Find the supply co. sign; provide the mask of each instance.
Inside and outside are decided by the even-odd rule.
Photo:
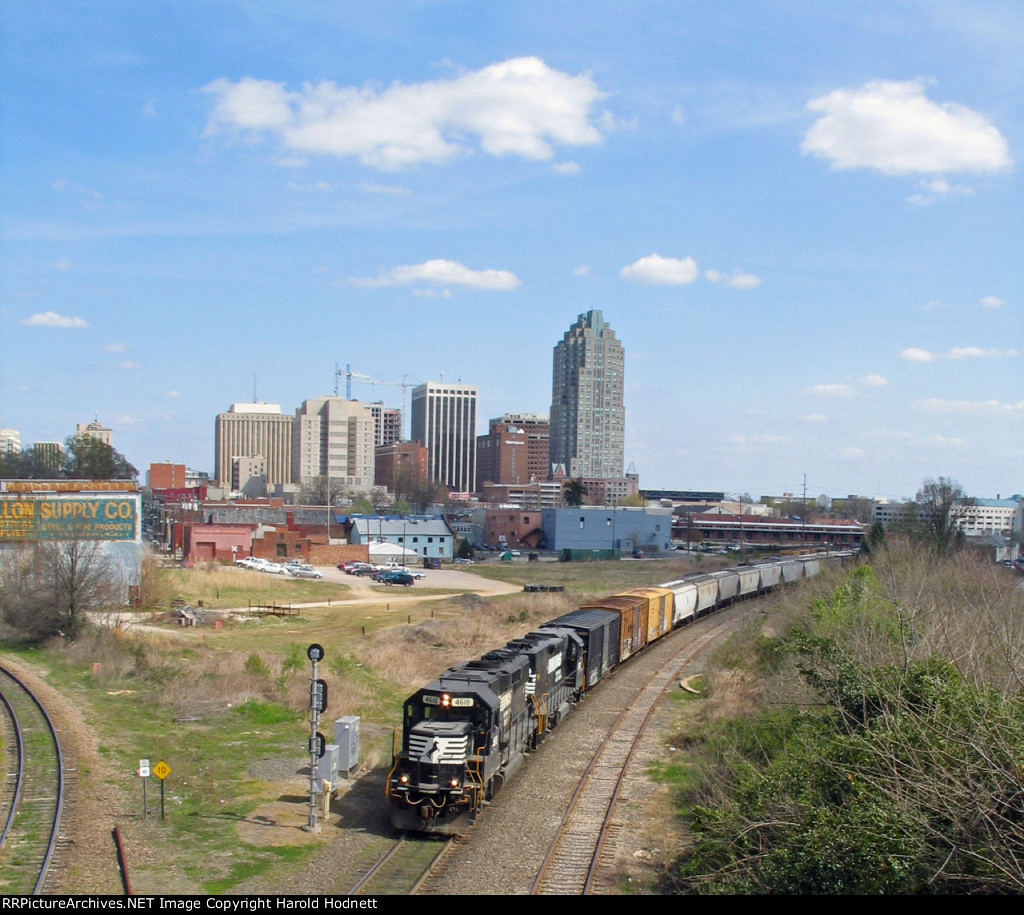
[[[135,495],[116,498],[33,496],[14,497],[0,494],[0,541],[40,541],[77,539],[82,540],[126,541],[136,540],[139,508],[139,496]]]

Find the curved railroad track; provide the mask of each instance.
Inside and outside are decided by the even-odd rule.
[[[13,673],[0,666],[0,702],[4,733],[3,752],[6,776],[0,810],[0,820],[4,825],[0,846],[0,894],[40,894],[46,892],[46,882],[54,856],[60,827],[65,783],[60,743],[52,721],[33,692]]]
[[[729,619],[703,632],[683,646],[680,651],[649,678],[618,717],[598,747],[584,773],[547,851],[531,891],[535,895],[585,895],[592,892],[599,871],[606,842],[613,829],[615,807],[633,755],[664,695],[666,688],[679,677],[681,669],[737,624]]]
[[[623,665],[594,690],[538,750],[525,779],[518,773],[464,838],[464,849],[456,848],[426,883],[423,892],[434,895],[477,893],[519,895],[555,893],[580,894],[586,891],[594,894],[617,893],[624,844],[632,846],[635,829],[639,758],[648,748],[640,726],[628,741],[617,722],[624,707],[631,704],[642,728],[646,718],[653,729],[660,716],[648,716],[651,707],[662,705],[667,685],[692,672],[723,639],[757,610],[758,601],[744,601],[715,615],[705,617],[668,635],[638,657],[636,665]],[[572,818],[566,811],[572,797],[577,807],[588,806],[582,799],[587,790],[579,788],[589,765],[593,781],[614,782],[600,815],[590,817],[589,846],[577,853],[582,860],[582,877],[554,878],[557,840],[552,839],[560,829],[567,832]],[[591,764],[601,751],[601,745],[628,744],[620,762],[610,768]],[[540,874],[545,857],[549,858],[546,875]],[[620,815],[612,804],[630,808]],[[633,764],[626,758],[639,743],[640,749],[632,754]],[[637,711],[644,702],[649,706],[641,716]]]

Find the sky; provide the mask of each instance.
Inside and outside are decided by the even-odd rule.
[[[304,399],[335,392],[337,367],[352,366],[352,398],[401,406],[404,385],[446,380],[478,385],[480,427],[505,412],[550,412],[552,349],[581,312],[599,308],[625,348],[626,459],[645,487],[773,494],[796,492],[911,498],[925,477],[952,476],[972,496],[1024,492],[1024,411],[1021,157],[1024,153],[1024,7],[1019,2],[936,0],[575,3],[363,2],[36,2],[5,5],[0,22],[0,427],[19,429],[22,442],[61,440],[94,417],[114,431],[114,446],[142,471],[157,460],[213,471],[215,416],[237,401],[266,400],[293,412]]]

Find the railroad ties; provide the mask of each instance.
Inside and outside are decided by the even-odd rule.
[[[664,664],[638,692],[631,703],[621,714],[597,750],[569,804],[560,827],[551,844],[531,891],[532,895],[585,895],[593,892],[600,872],[613,869],[614,841],[619,829],[613,820],[617,801],[633,754],[656,710],[667,687],[678,678],[680,670],[725,631],[735,626],[734,622],[722,622],[693,641],[670,663]]]
[[[63,805],[64,777],[60,745],[53,724],[40,702],[24,683],[7,670],[0,668],[0,698],[5,736],[3,748],[4,771],[8,774],[5,781],[0,819],[4,829],[0,841],[0,894],[38,894],[44,891],[47,875],[57,844]]]

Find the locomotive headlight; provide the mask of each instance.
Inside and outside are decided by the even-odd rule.
[[[452,789],[458,789],[460,786],[460,781],[456,778],[452,778],[449,784]]]
[[[441,705],[446,708],[450,707],[451,702],[451,698],[449,694],[443,694],[442,697]]]
[[[409,776],[406,774],[401,774],[399,778],[399,783],[403,785],[408,785],[409,781]]]

